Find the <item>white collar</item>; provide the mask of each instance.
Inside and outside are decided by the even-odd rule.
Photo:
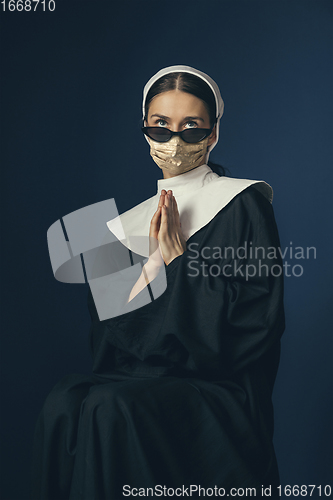
[[[208,165],[205,164],[198,167],[188,171],[180,175],[175,176],[168,179],[159,179],[157,182],[157,195],[160,195],[162,189],[168,190],[171,189],[176,199],[180,196],[189,192],[189,190],[196,190],[201,188],[210,181],[218,179],[220,177],[214,173]]]
[[[263,181],[225,177],[216,175],[208,165],[204,164],[180,175],[167,179],[161,179],[157,181],[157,194],[106,223],[110,231],[128,248],[140,255],[149,257],[149,232],[151,219],[157,208],[161,190],[171,189],[176,199],[180,216],[181,228],[186,240],[196,232],[211,221],[216,214],[221,210],[239,193],[251,185],[255,187],[272,203],[273,191],[271,187]],[[197,195],[200,190],[200,196]]]

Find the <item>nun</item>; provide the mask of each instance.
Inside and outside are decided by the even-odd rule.
[[[157,179],[156,194],[107,223],[108,229],[131,254],[132,262],[145,258],[141,272],[127,290],[122,310],[112,317],[101,319],[90,288],[88,295],[88,306],[91,317],[90,340],[93,368],[91,376],[70,373],[56,384],[47,397],[36,423],[32,459],[32,500],[115,500],[136,496],[151,498],[245,496],[278,498],[279,474],[273,443],[274,418],[272,394],[280,357],[280,340],[284,330],[283,273],[279,237],[272,206],[272,188],[262,181],[226,177],[223,167],[209,161],[209,154],[219,140],[219,125],[224,109],[219,87],[210,76],[192,67],[177,64],[158,71],[144,87],[142,109],[142,132],[150,147],[150,154],[164,178]],[[161,276],[165,278],[165,286],[157,294]]]

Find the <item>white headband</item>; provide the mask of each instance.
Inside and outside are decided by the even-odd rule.
[[[215,142],[208,147],[205,162],[207,164],[210,152],[215,146],[217,144],[219,137],[219,123],[224,111],[224,103],[221,96],[219,88],[215,81],[210,77],[206,74],[194,68],[188,66],[180,65],[175,65],[164,68],[159,71],[152,77],[150,79],[145,86],[143,92],[143,102],[142,106],[143,118],[144,120],[145,112],[145,105],[146,97],[151,86],[160,78],[165,75],[169,73],[178,72],[185,72],[190,73],[199,77],[207,83],[211,89],[215,97],[216,107],[216,138]],[[146,135],[145,138],[149,144],[149,140]]]

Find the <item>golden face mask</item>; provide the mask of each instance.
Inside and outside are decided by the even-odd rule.
[[[160,143],[149,138],[150,150],[150,154],[155,162],[159,167],[177,175],[195,168],[200,165],[207,152],[209,137],[197,143],[186,143],[178,136],[173,136],[168,142]]]

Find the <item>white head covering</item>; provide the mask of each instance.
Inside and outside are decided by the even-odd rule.
[[[145,115],[145,105],[146,99],[148,92],[151,87],[158,79],[167,74],[175,72],[184,72],[192,74],[200,78],[206,82],[209,86],[214,94],[216,105],[216,138],[215,142],[208,147],[207,152],[205,159],[205,163],[207,163],[209,157],[210,151],[214,148],[218,141],[219,137],[219,123],[224,111],[224,103],[221,96],[219,88],[215,81],[209,76],[201,71],[189,66],[179,65],[174,65],[162,69],[152,76],[145,86],[143,92],[143,102],[142,104],[143,120]],[[148,143],[149,141],[147,136],[145,136]]]

